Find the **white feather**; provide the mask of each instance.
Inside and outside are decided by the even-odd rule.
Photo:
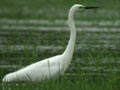
[[[70,39],[68,43],[67,47],[63,54],[59,55],[49,58],[43,60],[27,66],[27,67],[21,69],[15,72],[7,74],[3,79],[3,82],[7,82],[20,81],[41,81],[45,79],[49,79],[54,78],[62,74],[64,74],[65,71],[68,67],[71,61],[73,55],[74,47],[76,36],[76,31],[75,26],[73,20],[74,15],[75,11],[76,11],[80,8],[78,7],[82,7],[84,5],[77,4],[73,6],[70,10],[68,16],[68,25],[70,29]]]

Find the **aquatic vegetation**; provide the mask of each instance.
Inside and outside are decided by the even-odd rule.
[[[14,71],[27,65],[45,58],[53,56],[57,54],[61,54],[65,48],[69,37],[69,32],[67,26],[67,16],[68,10],[72,5],[76,3],[80,3],[88,5],[87,2],[91,5],[95,5],[101,6],[101,9],[97,11],[89,11],[87,14],[85,11],[83,15],[76,14],[75,20],[78,28],[77,33],[77,37],[75,49],[75,53],[71,64],[69,69],[65,72],[65,76],[61,76],[61,77],[54,80],[47,81],[43,82],[23,83],[25,82],[17,83],[0,83],[0,89],[6,90],[10,88],[13,90],[15,89],[18,90],[26,89],[31,90],[35,89],[48,90],[63,90],[63,88],[66,90],[80,90],[78,89],[85,90],[119,90],[120,86],[120,77],[119,79],[120,73],[120,38],[119,34],[120,34],[119,7],[119,0],[109,0],[98,2],[94,0],[93,1],[83,0],[75,0],[70,2],[63,0],[54,1],[55,4],[53,5],[52,1],[48,0],[34,1],[34,2],[30,0],[29,2],[24,1],[20,4],[21,1],[15,2],[14,0],[10,2],[12,4],[6,4],[7,0],[5,0],[0,2],[0,82],[6,73]],[[56,27],[53,28],[54,24]],[[57,11],[57,13],[53,12]]]

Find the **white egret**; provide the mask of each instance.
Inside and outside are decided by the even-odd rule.
[[[66,48],[66,49],[63,54],[59,55],[49,58],[42,60],[27,66],[27,67],[21,69],[15,72],[7,74],[3,79],[3,82],[7,82],[22,81],[41,81],[45,79],[49,79],[54,78],[60,75],[63,75],[65,71],[68,67],[71,61],[73,54],[75,42],[76,36],[76,30],[73,19],[74,15],[75,12],[80,9],[81,10],[85,9],[98,8],[96,7],[87,7],[83,5],[78,4],[74,4],[76,5],[73,5],[69,11],[68,18],[68,24],[70,31],[70,39]]]

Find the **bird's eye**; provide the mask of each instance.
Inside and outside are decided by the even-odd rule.
[[[80,5],[79,9],[83,9],[85,7],[81,7]]]

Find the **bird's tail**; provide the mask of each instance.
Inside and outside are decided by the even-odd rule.
[[[11,82],[24,81],[32,81],[32,80],[29,75],[25,73],[23,74],[22,74],[19,72],[12,72],[14,73],[10,73],[5,76],[2,81],[5,82]]]
[[[14,81],[15,77],[15,74],[14,73],[10,73],[8,74],[4,77],[2,81],[5,82],[10,82]]]

